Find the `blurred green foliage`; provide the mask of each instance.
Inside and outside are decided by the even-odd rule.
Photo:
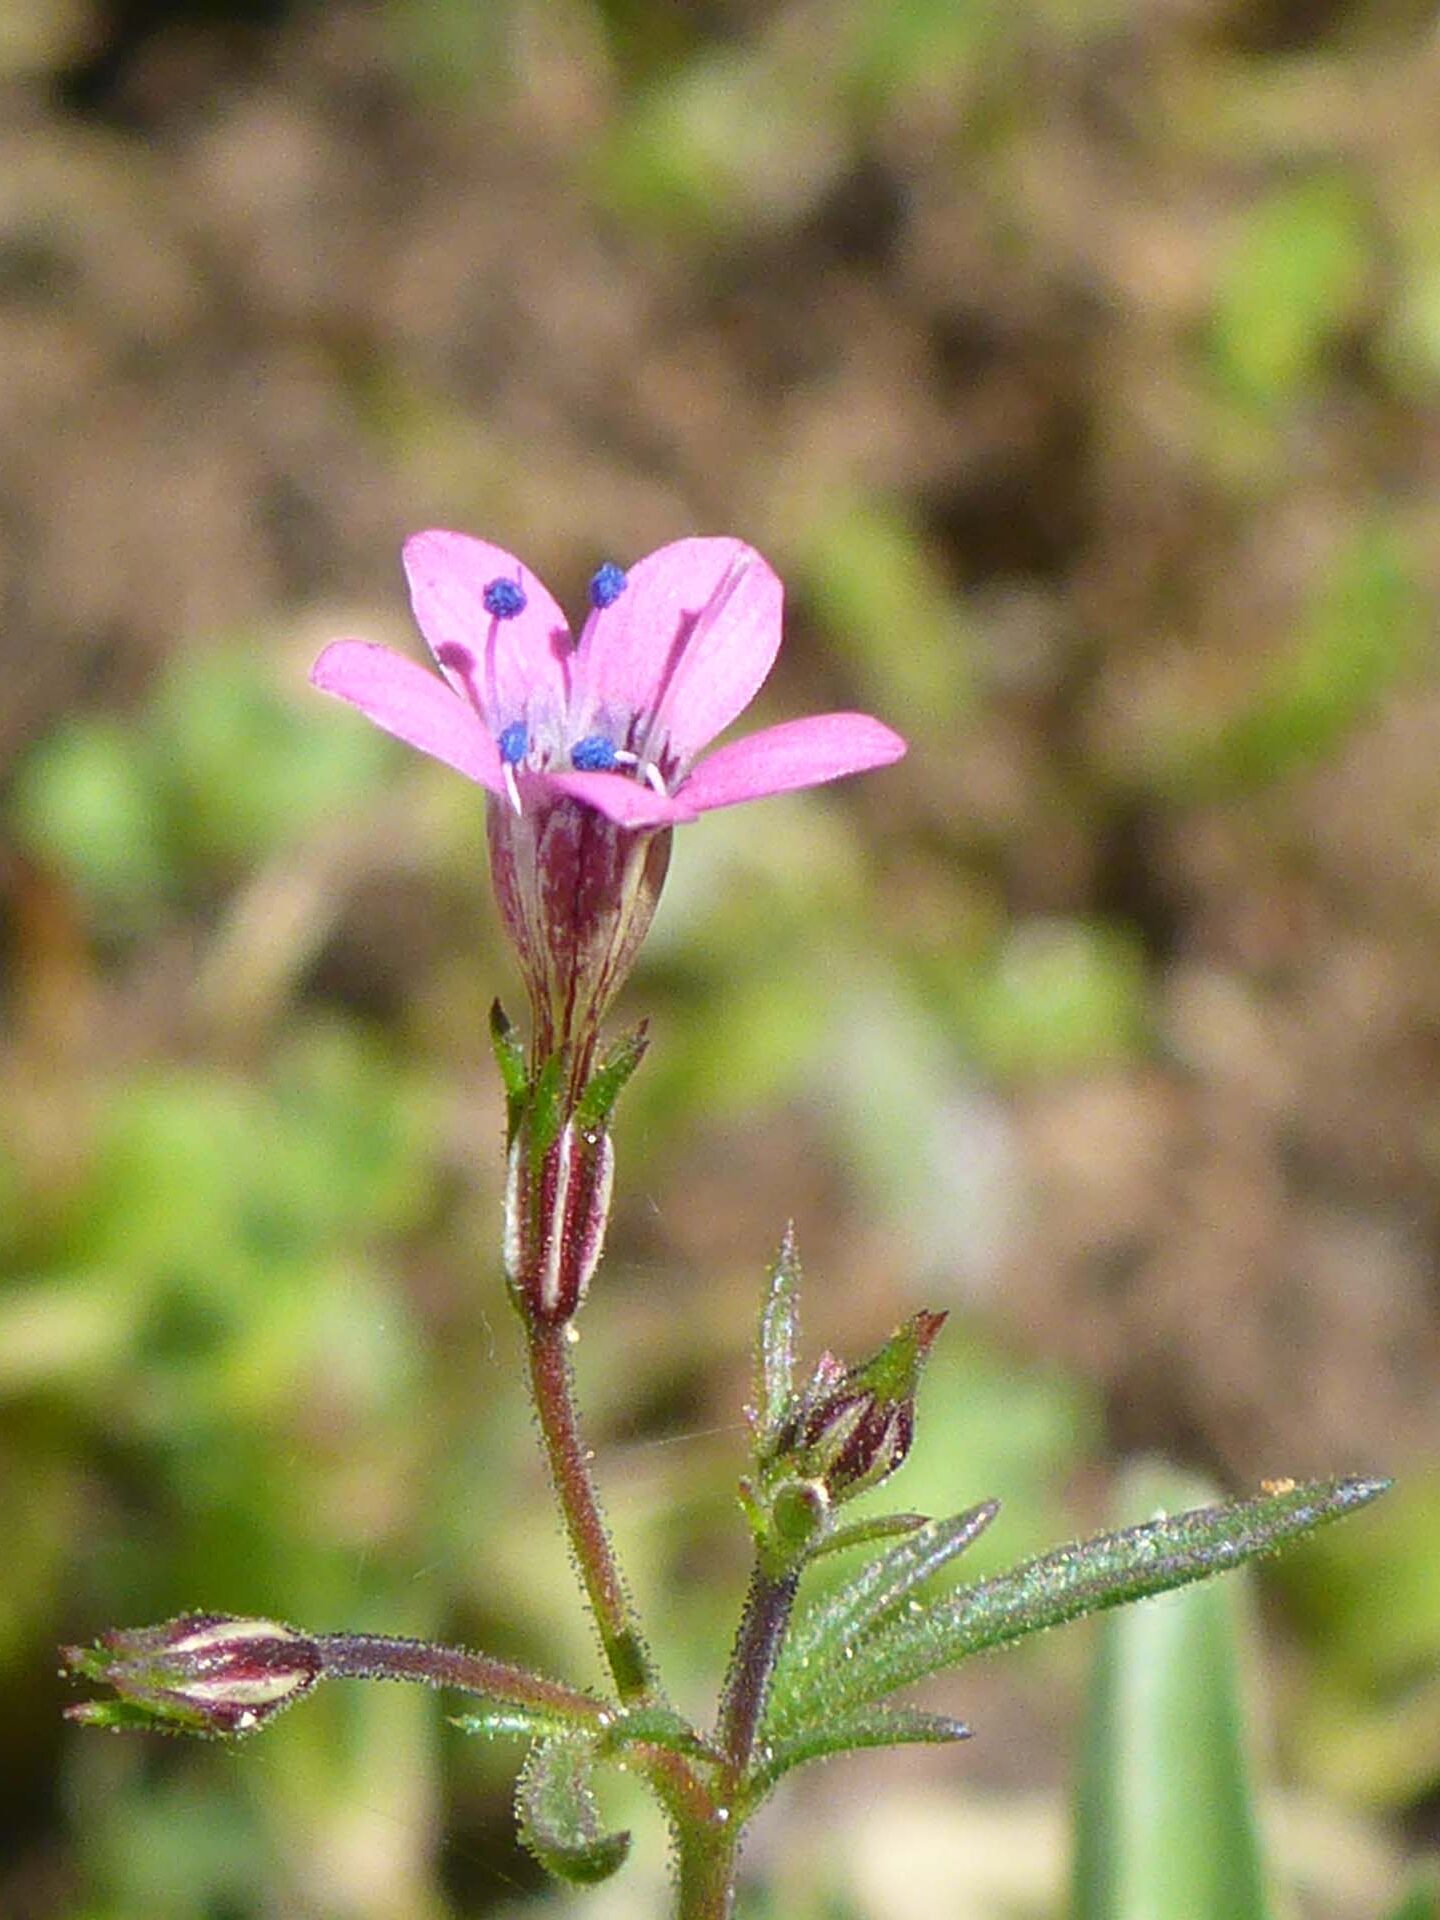
[[[1390,1920],[1435,1920],[1435,1916],[1440,1913],[1440,1886],[1433,1875],[1426,1874],[1406,1895],[1393,1911]]]
[[[370,791],[385,760],[384,739],[362,730],[316,730],[299,702],[287,696],[258,665],[257,636],[175,658],[139,723],[83,715],[61,725],[28,755],[17,773],[12,800],[14,824],[29,846],[92,903],[106,925],[151,919],[162,903],[191,898],[239,875]]]
[[[1344,175],[1321,175],[1278,189],[1247,209],[1229,257],[1222,265],[1215,293],[1214,346],[1219,367],[1238,395],[1259,405],[1277,405],[1313,393],[1325,353],[1334,349],[1355,316],[1376,271],[1363,209]]]
[[[1159,744],[1168,764],[1165,778],[1233,794],[1271,785],[1331,752],[1377,707],[1384,695],[1427,663],[1431,642],[1432,614],[1403,543],[1392,526],[1362,526],[1329,558],[1285,654],[1268,665],[1251,695],[1198,727],[1191,715],[1178,720],[1175,737]]]

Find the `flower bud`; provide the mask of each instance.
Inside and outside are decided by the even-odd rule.
[[[653,918],[669,863],[672,830],[635,830],[621,827],[594,808],[567,797],[542,796],[518,813],[503,799],[492,795],[488,807],[488,838],[493,886],[505,928],[515,948],[534,1013],[534,1056],[543,1059],[563,1046],[570,1047],[584,1072],[606,1009],[624,981]]]
[[[587,1128],[568,1119],[534,1166],[529,1124],[521,1124],[511,1147],[506,1190],[505,1261],[509,1283],[526,1315],[543,1323],[564,1324],[578,1311],[602,1256],[614,1175],[614,1149],[608,1130]]]
[[[318,1642],[278,1622],[191,1613],[150,1629],[108,1631],[96,1647],[64,1649],[64,1659],[70,1671],[112,1686],[118,1699],[84,1702],[65,1709],[69,1719],[109,1727],[151,1727],[157,1730],[227,1737],[249,1733],[310,1690],[324,1669]]]
[[[902,1325],[869,1361],[845,1371],[830,1353],[824,1355],[770,1448],[772,1463],[801,1478],[820,1484],[831,1502],[846,1500],[883,1482],[903,1463],[913,1442],[916,1392],[921,1369],[946,1314],[921,1312]]]

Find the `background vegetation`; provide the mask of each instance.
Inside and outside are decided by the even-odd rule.
[[[581,1676],[595,1671],[520,1400],[495,1259],[500,1114],[482,1031],[493,991],[519,997],[487,903],[477,796],[302,689],[317,645],[346,630],[412,647],[396,553],[407,530],[453,524],[513,546],[574,605],[592,568],[692,530],[743,534],[789,581],[789,635],[763,714],[872,706],[914,742],[895,772],[687,829],[629,1008],[654,1014],[657,1046],[621,1117],[622,1209],[578,1357],[614,1516],[672,1670],[699,1704],[738,1604],[744,1545],[730,1501],[757,1280],[787,1216],[798,1219],[814,1341],[860,1351],[920,1303],[953,1309],[901,1497],[940,1510],[999,1493],[1007,1510],[978,1553],[1007,1559],[1101,1520],[1120,1460],[1151,1449],[1241,1492],[1266,1475],[1392,1469],[1403,1482],[1382,1508],[1276,1565],[1259,1595],[1270,1847],[1301,1914],[1341,1920],[1387,1911],[1440,1815],[1440,706],[1432,618],[1440,561],[1440,47],[1431,6],[1395,0],[490,0],[10,0],[0,32],[0,807],[0,1268],[0,1911],[19,1920],[560,1914],[583,1903],[545,1890],[509,1835],[510,1754],[461,1739],[432,1697],[336,1690],[241,1751],[80,1735],[60,1722],[54,1645],[199,1606],[466,1639]],[[960,1676],[940,1697],[979,1729],[959,1754],[832,1767],[757,1834],[752,1861],[785,1920],[1055,1915],[1088,1639],[1080,1631]],[[598,1920],[650,1910],[665,1872],[653,1825],[634,1869],[582,1906]]]

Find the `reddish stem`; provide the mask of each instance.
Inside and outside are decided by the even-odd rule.
[[[553,1712],[573,1722],[604,1723],[608,1709],[604,1703],[561,1683],[468,1650],[404,1638],[342,1633],[316,1637],[322,1672],[331,1677],[409,1680],[437,1686],[448,1686],[491,1699]]]
[[[738,1792],[750,1761],[769,1692],[770,1684],[789,1620],[799,1581],[798,1570],[775,1578],[757,1567],[754,1573],[721,1699],[718,1739],[726,1758],[725,1779],[728,1799]]]
[[[579,1431],[567,1329],[526,1316],[526,1335],[532,1392],[547,1461],[569,1539],[601,1637],[603,1650],[622,1703],[631,1704],[659,1694],[657,1679],[616,1561]]]

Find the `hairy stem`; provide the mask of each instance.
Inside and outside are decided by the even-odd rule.
[[[659,1696],[658,1680],[617,1565],[580,1434],[566,1328],[526,1317],[526,1335],[532,1393],[547,1461],[571,1546],[601,1638],[603,1650],[622,1703],[630,1704]]]
[[[552,1711],[574,1722],[605,1724],[607,1704],[568,1686],[468,1650],[403,1638],[342,1633],[316,1637],[323,1673],[333,1677],[404,1680],[454,1688],[495,1700]]]
[[[734,1907],[736,1867],[739,1835],[721,1820],[706,1827],[677,1828],[679,1878],[678,1883],[677,1920],[730,1920]]]
[[[751,1758],[777,1660],[788,1624],[799,1580],[798,1571],[775,1577],[760,1567],[755,1568],[721,1699],[718,1739],[726,1758],[727,1797],[738,1791]]]

